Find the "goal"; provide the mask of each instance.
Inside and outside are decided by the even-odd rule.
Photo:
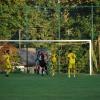
[[[57,49],[58,59],[58,69],[59,73],[62,69],[61,69],[62,67],[60,66],[65,66],[62,64],[64,64],[63,62],[65,58],[63,57],[65,57],[65,53],[68,52],[68,51],[70,48],[74,50],[76,54],[77,52],[78,54],[78,60],[80,60],[80,56],[82,59],[83,55],[85,55],[84,53],[87,53],[87,56],[86,56],[88,59],[83,58],[79,63],[78,61],[78,66],[80,66],[79,64],[80,62],[81,66],[83,66],[84,69],[85,65],[87,65],[89,74],[92,75],[93,70],[92,65],[92,58],[91,54],[92,56],[91,45],[91,40],[0,40],[0,47],[2,44],[11,43],[9,44],[14,44],[17,46],[15,47],[19,49],[23,48],[27,48],[28,51],[28,48],[32,48],[32,47],[36,48],[38,45],[38,49],[39,48],[43,47],[42,48],[46,47],[47,48],[48,46],[49,50],[49,54],[50,52],[50,48],[55,48]],[[82,62],[87,62],[87,64],[85,64],[83,63],[82,65]],[[28,56],[27,56],[24,58],[29,59]],[[84,47],[85,49],[83,52]],[[81,53],[83,53],[83,54],[82,56]],[[27,61],[26,63],[28,63],[28,60]]]

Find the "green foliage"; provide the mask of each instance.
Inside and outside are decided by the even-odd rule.
[[[62,0],[60,4],[59,4],[57,0],[15,0],[1,0],[0,3],[0,38],[3,39],[10,39],[18,30],[22,30],[21,34],[28,34],[26,35],[32,38],[30,39],[58,39],[59,29],[60,29],[61,40],[62,39],[91,39],[91,30],[92,26],[91,25],[91,3],[98,6],[100,3],[98,0],[96,1],[91,2],[91,0],[86,0],[82,1],[80,0],[70,1],[66,1]],[[95,7],[93,10],[94,20],[94,39],[96,39],[100,31],[99,29],[100,25],[99,26],[100,16],[99,17],[100,9],[99,7]],[[68,14],[66,21],[64,21],[64,14],[63,16],[65,9],[66,11],[66,15]],[[72,30],[70,32],[70,34],[68,34],[68,30]],[[22,35],[22,39],[26,39],[23,37]],[[86,6],[90,6],[90,9],[89,7],[85,7]],[[64,31],[62,32],[63,29],[61,28],[64,28]],[[38,29],[38,28],[40,28],[39,32]],[[83,6],[83,7],[79,7],[79,6]],[[67,4],[67,5],[64,4],[68,3]]]

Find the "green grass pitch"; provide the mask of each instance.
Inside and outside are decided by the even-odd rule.
[[[16,73],[18,74],[12,74],[8,77],[5,77],[4,74],[0,74],[0,100],[100,100],[100,75],[95,75],[91,76],[82,74],[78,75],[76,78],[70,77],[72,78],[68,78],[65,74],[57,75],[54,77],[48,76],[44,76],[28,74],[20,74]]]

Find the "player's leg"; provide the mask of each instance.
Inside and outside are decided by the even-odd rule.
[[[52,76],[56,75],[55,74],[54,64],[52,64]]]
[[[48,71],[47,64],[48,63],[44,62],[44,69],[46,74],[48,75]]]
[[[12,67],[10,63],[10,62],[6,64],[6,76],[10,76],[9,75],[12,70]]]
[[[72,65],[73,64],[69,63],[68,70],[68,77],[70,78],[71,77],[71,73]]]
[[[10,68],[6,68],[5,70],[6,74],[4,74],[8,77],[10,72],[9,69]]]
[[[52,76],[55,76],[55,71],[56,73],[55,68],[56,66],[53,62],[52,66],[51,71]]]
[[[8,63],[5,63],[5,76],[7,76],[8,78],[9,72],[8,69],[9,71],[9,67]]]
[[[42,60],[40,62],[41,70],[41,74],[43,77],[44,71],[44,64]]]
[[[45,66],[45,71],[48,76],[48,69],[46,64]]]
[[[55,61],[54,66],[54,76],[56,74],[57,68],[57,63]]]
[[[74,63],[73,65],[73,72],[75,78],[76,76],[76,67]]]
[[[6,71],[6,76],[10,76],[9,75],[11,71],[11,68],[8,68]]]
[[[70,79],[71,74],[70,76],[71,70],[69,67],[68,69],[68,76]]]
[[[42,65],[42,73],[41,73],[43,77],[44,73],[44,67]]]

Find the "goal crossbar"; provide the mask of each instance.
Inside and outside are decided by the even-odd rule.
[[[0,40],[0,42],[91,42],[91,40]]]

